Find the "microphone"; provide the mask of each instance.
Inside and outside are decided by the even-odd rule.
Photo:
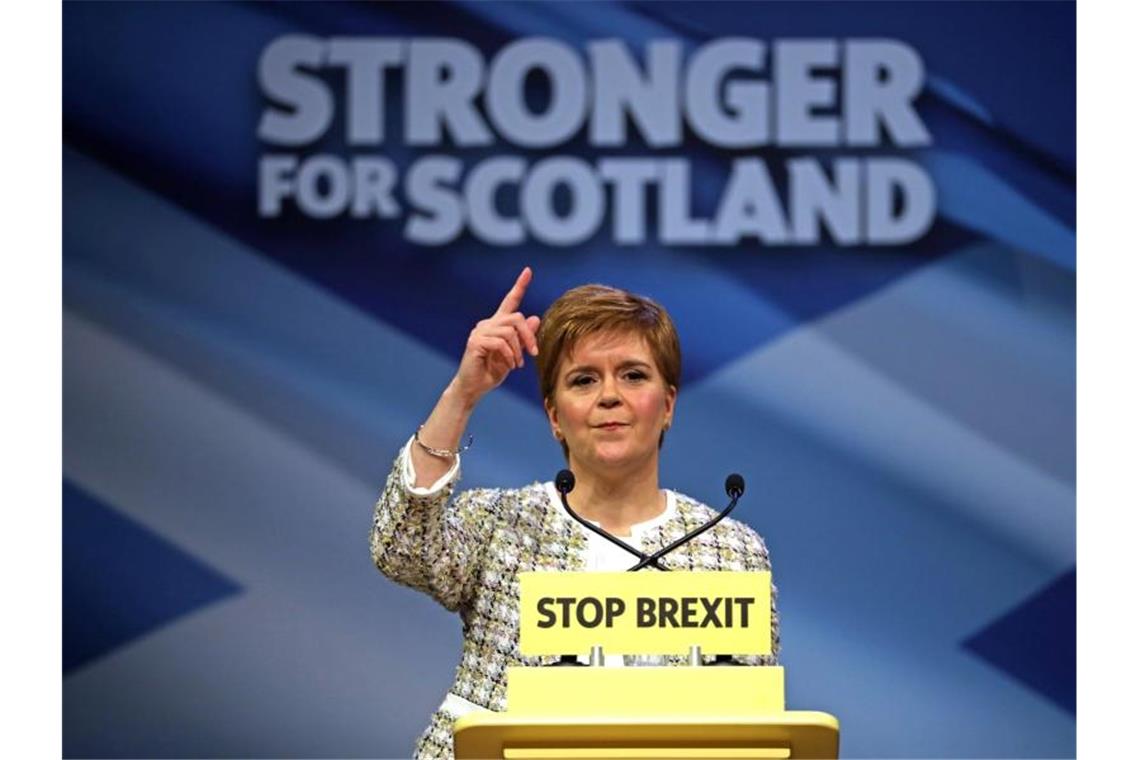
[[[578,517],[570,509],[565,496],[575,488],[575,478],[572,472],[567,469],[562,469],[557,474],[554,482],[556,489],[561,496],[562,502],[567,511],[576,518]],[[576,655],[570,654],[562,654],[557,662],[551,663],[552,666],[568,666],[573,667],[580,666],[584,666],[584,663],[579,662]]]
[[[571,471],[567,469],[562,469],[557,474],[555,480],[555,486],[557,491],[564,496],[572,491],[576,485],[575,477]]]
[[[649,556],[597,526],[577,515],[568,503],[567,494],[571,492],[575,486],[575,477],[569,469],[563,469],[558,472],[555,479],[555,486],[560,495],[562,504],[566,512],[576,521],[587,529],[599,535],[632,554],[638,557],[641,563],[638,567],[652,566],[660,570],[666,571],[669,569],[659,564],[655,558]]]
[[[599,527],[585,520],[575,513],[568,503],[567,496],[575,487],[575,477],[569,469],[563,469],[558,472],[555,479],[555,486],[561,497],[562,505],[568,514],[585,528],[603,537],[637,557],[640,561],[628,571],[635,571],[651,566],[664,571],[670,570],[657,561],[664,556],[712,527],[726,517],[735,507],[745,488],[744,478],[737,473],[730,474],[725,480],[725,491],[731,500],[728,506],[707,522],[656,552],[648,555],[633,547]]]
[[[655,564],[657,560],[714,526],[726,517],[735,507],[744,490],[744,481],[742,476],[737,473],[733,473],[726,478],[725,489],[731,500],[728,506],[709,521],[661,549],[641,559],[630,571],[637,571],[651,564]]]

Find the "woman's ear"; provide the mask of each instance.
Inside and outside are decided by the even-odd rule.
[[[552,399],[548,398],[544,400],[544,408],[550,424],[553,437],[557,440],[562,441],[563,437],[557,419],[557,411]]]
[[[672,426],[677,394],[677,390],[676,386],[670,385],[667,389],[665,399],[665,414],[664,427],[667,429]]]

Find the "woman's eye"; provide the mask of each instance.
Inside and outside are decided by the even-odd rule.
[[[633,381],[640,381],[646,379],[647,375],[643,372],[638,370],[634,370],[627,373],[626,378]]]
[[[571,379],[570,384],[573,386],[582,386],[587,385],[592,382],[592,378],[589,376],[578,376]]]

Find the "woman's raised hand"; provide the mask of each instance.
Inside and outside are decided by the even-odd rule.
[[[526,266],[494,314],[476,324],[469,337],[452,386],[472,405],[488,392],[502,383],[511,370],[523,367],[524,354],[537,355],[538,347],[536,335],[540,322],[539,316],[526,317],[518,310],[532,278],[532,270]]]

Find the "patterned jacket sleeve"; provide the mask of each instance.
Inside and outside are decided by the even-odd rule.
[[[452,495],[459,476],[458,468],[429,489],[413,488],[406,474],[408,451],[406,446],[398,455],[375,507],[370,538],[372,560],[380,571],[396,582],[427,593],[449,610],[457,611],[472,599],[493,525],[493,513],[501,494],[499,490],[478,489],[461,492],[453,500]]]
[[[778,665],[780,648],[780,621],[777,609],[778,590],[773,577],[770,600],[771,616],[771,653],[767,655],[743,657],[736,659],[753,665]],[[749,543],[754,544],[755,550],[749,553],[748,570],[753,571],[773,571],[767,548],[763,538],[750,527],[742,524],[741,526],[748,535]]]

